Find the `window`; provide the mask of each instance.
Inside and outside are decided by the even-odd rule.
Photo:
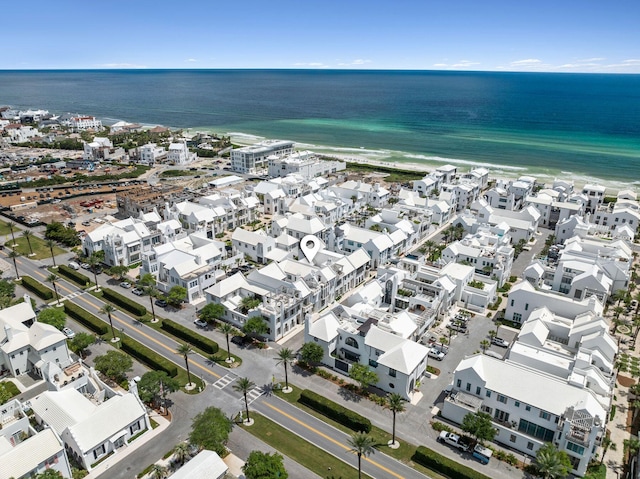
[[[396,377],[396,373],[397,373],[395,369],[389,368],[389,376],[394,377]]]
[[[526,446],[528,450],[533,450],[534,443],[533,445],[533,443],[529,441]]]
[[[396,388],[394,387],[396,386],[392,383],[389,383],[389,387],[392,389]]]
[[[476,395],[480,395],[481,393],[481,387],[477,386],[479,387],[476,387]]]
[[[531,407],[530,405],[526,405],[525,407],[526,411],[531,411]]]
[[[491,392],[490,390],[486,390],[486,397],[491,397]]]
[[[377,368],[378,364],[375,360],[371,359],[369,359],[369,366],[374,367],[372,368]]]
[[[509,420],[509,413],[503,411],[498,409],[496,409],[494,414],[494,418],[499,421],[508,422]]]
[[[104,444],[103,444],[93,450],[94,459],[96,459],[105,454],[106,450]]]
[[[585,450],[585,448],[569,441],[567,441],[567,445],[566,448],[571,451],[574,452],[579,455],[583,455]]]
[[[512,308],[514,305],[514,299],[512,299],[511,302],[510,306],[511,305]]]
[[[515,407],[520,407],[520,403],[519,401],[515,401],[514,403]]]
[[[521,313],[514,313],[513,316],[513,321],[516,322],[520,322],[522,321],[522,317]]]
[[[523,419],[520,419],[518,430],[538,439],[542,440],[546,442],[551,442],[554,437],[554,431],[543,427],[531,422],[527,421]]]
[[[467,383],[466,386],[466,391],[470,391],[471,389],[471,383]]]
[[[130,433],[133,434],[137,431],[140,430],[140,425],[139,421],[131,425],[130,429]]]
[[[529,310],[528,309],[529,304],[527,302],[525,305],[525,311]]]
[[[540,417],[546,420],[549,420],[551,416],[550,413],[549,413],[545,411],[540,411],[539,416]]]
[[[506,404],[507,402],[507,397],[503,395],[499,394],[497,396],[497,401]]]
[[[345,341],[345,344],[356,349],[358,349],[358,345],[357,341],[353,338],[351,337],[347,337]]]
[[[509,440],[511,443],[515,443],[516,441],[516,436],[512,434],[511,433]]]
[[[460,388],[461,386],[461,381],[459,378],[456,382],[456,387]]]

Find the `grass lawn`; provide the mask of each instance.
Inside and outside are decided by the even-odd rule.
[[[254,412],[250,415],[255,421],[253,425],[248,427],[242,426],[247,431],[273,447],[280,452],[322,477],[325,477],[330,469],[332,477],[345,479],[357,477],[357,470],[328,453],[293,434],[289,431],[268,419]],[[370,476],[363,474],[363,478],[370,478]]]
[[[29,239],[35,256],[28,257],[31,259],[43,259],[50,258],[51,254],[50,250],[42,239],[33,235]],[[26,239],[20,235],[16,235],[16,242],[18,246],[14,250],[26,257],[31,253]],[[58,246],[54,246],[53,251],[56,256],[67,252]],[[11,243],[12,239],[9,239],[9,243]]]
[[[20,394],[20,391],[14,383],[10,381],[0,383],[0,400],[2,400],[1,405],[8,401],[12,398]],[[6,398],[6,401],[1,399]]]
[[[347,162],[347,172],[353,172],[372,173],[376,172],[388,174],[383,180],[390,182],[408,182],[422,179],[426,174],[425,172],[421,172],[409,170],[397,169],[391,166],[389,167],[374,165],[362,164],[350,162]]]
[[[11,233],[7,222],[5,221],[0,221],[0,235],[10,235]],[[21,229],[16,225],[14,228],[14,234],[17,238],[19,236]],[[11,241],[10,237],[9,240]]]
[[[374,447],[378,450],[419,471],[426,474],[433,479],[442,479],[446,478],[437,472],[415,463],[411,459],[417,448],[415,445],[405,442],[396,436],[396,441],[400,442],[400,447],[397,449],[388,448],[387,444],[391,439],[392,434],[373,425],[369,436],[375,439],[376,443]],[[281,398],[319,419],[348,434],[355,432],[345,426],[298,402],[302,390],[289,382],[289,386],[294,389],[291,393],[285,394],[280,391],[274,392]],[[389,417],[389,430],[392,426],[392,418],[390,412]],[[396,424],[398,424],[402,413],[396,415]],[[361,400],[366,402],[366,399]]]

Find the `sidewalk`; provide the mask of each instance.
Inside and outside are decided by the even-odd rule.
[[[171,423],[164,417],[154,412],[150,417],[159,424],[155,429],[148,431],[133,442],[119,449],[95,468],[85,477],[88,479],[94,479],[105,472],[114,464],[123,460],[129,455],[152,440],[158,437]],[[147,466],[145,465],[141,465],[140,470]]]

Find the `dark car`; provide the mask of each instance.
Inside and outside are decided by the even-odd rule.
[[[168,304],[166,300],[161,299],[157,299],[154,304],[160,307],[166,307]]]

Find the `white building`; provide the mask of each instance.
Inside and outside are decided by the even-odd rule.
[[[517,363],[499,360],[482,354],[476,354],[462,360],[454,372],[451,392],[445,400],[442,410],[443,417],[460,424],[466,414],[482,411],[490,415],[497,432],[494,440],[533,457],[544,442],[551,442],[569,455],[574,474],[583,475],[603,436],[607,418],[608,409],[603,407],[593,390],[574,385],[569,381]]]
[[[102,130],[102,121],[92,116],[76,116],[68,119],[65,123],[71,128],[75,131],[94,130]]]
[[[9,137],[11,143],[22,143],[30,141],[33,138],[39,135],[40,133],[35,127],[18,124],[7,124],[3,129]]]
[[[186,165],[193,162],[197,159],[197,155],[190,152],[185,139],[180,142],[170,144],[167,155],[167,160],[170,164],[177,165]]]
[[[350,180],[340,184],[329,188],[336,196],[346,200],[350,200],[356,206],[362,207],[369,206],[376,208],[382,208],[387,204],[391,196],[389,191],[378,183],[372,185],[361,181]]]
[[[295,142],[279,140],[266,140],[250,146],[231,150],[231,166],[233,171],[247,174],[264,175],[268,173],[269,162],[269,158],[275,156],[284,157],[294,153]]]
[[[224,461],[220,458],[216,452],[204,449],[183,465],[175,472],[169,476],[172,479],[225,479],[228,468]]]
[[[594,213],[603,203],[606,189],[604,186],[591,184],[588,184],[583,187],[582,192],[587,198],[587,202],[585,206],[585,213]]]
[[[542,190],[535,196],[528,195],[525,200],[525,205],[535,207],[539,212],[541,216],[539,221],[541,226],[554,230],[557,224],[565,221],[572,216],[578,216],[583,214],[584,208],[581,202],[557,201],[557,197],[561,194],[553,195],[547,190]]]
[[[166,158],[167,152],[164,147],[160,147],[155,143],[148,143],[138,148],[138,159],[139,163],[150,165],[153,165],[157,162]]]
[[[295,152],[287,156],[275,155],[268,157],[268,174],[272,177],[284,177],[290,174],[296,174],[301,176],[307,180],[320,176],[326,176],[346,169],[346,163],[341,161],[319,159],[315,153],[308,151]]]
[[[234,253],[249,257],[257,263],[266,264],[268,260],[268,253],[276,248],[276,242],[274,238],[269,236],[261,229],[255,232],[246,230],[242,228],[236,228],[233,233],[231,239]]]
[[[131,393],[112,397],[108,400],[100,403],[94,402],[71,387],[70,389],[54,392],[46,391],[30,401],[37,423],[50,426],[62,440],[68,452],[85,468],[90,471],[95,467],[96,463],[110,455],[115,454],[125,446],[131,438],[151,428],[146,409],[137,396]]]

